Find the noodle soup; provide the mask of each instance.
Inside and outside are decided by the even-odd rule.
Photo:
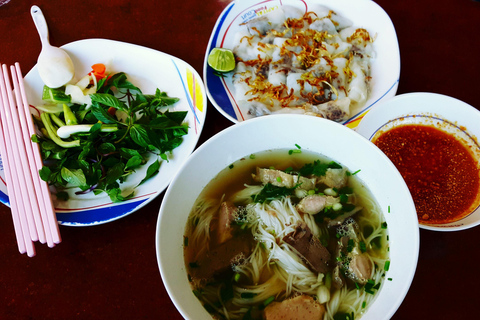
[[[195,202],[188,219],[184,237],[184,258],[188,276],[193,292],[214,319],[278,319],[279,314],[291,319],[291,311],[297,318],[319,319],[358,319],[368,308],[385,279],[385,274],[389,267],[388,234],[385,219],[374,198],[358,178],[341,164],[318,154],[295,150],[279,149],[246,156],[221,171],[203,190]]]

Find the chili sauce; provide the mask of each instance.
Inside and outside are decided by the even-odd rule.
[[[456,222],[475,210],[479,203],[479,193],[480,183],[478,163],[470,149],[453,135],[432,126],[413,124],[407,124],[390,129],[377,137],[373,141],[390,159],[395,165],[404,179],[411,193],[416,207],[419,223],[428,224],[440,224]]]

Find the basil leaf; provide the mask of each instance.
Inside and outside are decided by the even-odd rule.
[[[41,179],[47,182],[50,181],[50,177],[52,172],[51,171],[49,167],[43,166],[39,171],[39,175]]]
[[[158,174],[159,170],[161,164],[160,161],[156,160],[147,168],[147,170],[145,178],[137,185],[137,187],[142,184],[149,179]]]
[[[134,142],[140,146],[145,147],[149,147],[149,145],[151,145],[150,139],[149,139],[147,130],[142,126],[142,125],[136,124],[131,127],[130,132],[130,136]]]
[[[133,197],[134,193],[135,192],[132,192],[126,196],[122,196],[121,193],[121,189],[119,188],[114,188],[106,191],[110,198],[112,202],[121,202],[129,199]]]
[[[124,162],[120,162],[116,164],[107,171],[106,178],[106,182],[107,186],[116,182],[124,173],[125,164],[122,163]]]
[[[114,95],[102,93],[96,93],[90,95],[92,102],[92,107],[96,101],[98,103],[94,105],[96,105],[102,104],[109,107],[112,107],[119,110],[128,111],[128,109],[124,103],[116,97]]]
[[[129,159],[132,157],[136,156],[142,158],[143,161],[143,158],[139,151],[138,151],[134,149],[125,148],[121,148],[120,151],[121,156],[127,159]]]
[[[86,184],[86,178],[82,170],[80,169],[73,169],[71,170],[65,167],[61,167],[61,177],[67,182],[75,186],[85,190]]]
[[[115,120],[106,110],[97,104],[92,104],[91,108],[91,112],[94,117],[98,120],[106,124],[112,124],[119,123],[119,121]]]
[[[142,164],[143,160],[142,158],[137,156],[132,156],[127,162],[125,166],[125,170],[129,169],[133,169],[133,168],[137,167]]]
[[[104,154],[108,154],[116,151],[115,145],[111,143],[106,142],[99,145],[98,149],[97,149],[99,153]]]

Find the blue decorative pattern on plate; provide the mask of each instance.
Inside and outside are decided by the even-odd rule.
[[[202,131],[206,114],[207,104],[205,88],[200,76],[190,65],[175,57],[155,50],[140,46],[116,41],[101,39],[87,39],[66,44],[62,48],[68,52],[74,62],[76,78],[80,78],[91,70],[91,66],[96,63],[104,63],[107,67],[107,71],[112,73],[125,72],[129,80],[146,94],[153,93],[157,87],[172,97],[177,97],[181,100],[174,105],[173,111],[189,111],[186,120],[189,125],[189,131],[181,145],[172,151],[168,162],[163,161],[157,175],[135,189],[135,195],[133,199],[119,203],[112,203],[107,195],[103,193],[96,196],[92,193],[88,194],[73,196],[67,201],[54,201],[58,221],[61,225],[76,226],[85,226],[106,223],[123,217],[137,210],[148,203],[165,190],[175,174],[194,149]],[[29,103],[33,105],[43,104],[41,98],[43,85],[36,66],[25,76],[25,86]],[[144,178],[148,163],[128,178],[122,185],[122,189],[130,190]],[[9,205],[3,169],[0,165],[0,202]]]
[[[322,5],[334,11],[340,16],[352,20],[354,27],[365,28],[375,40],[373,44],[375,55],[371,64],[371,88],[368,99],[363,106],[351,108],[349,119],[341,123],[353,129],[371,107],[377,103],[395,95],[398,85],[400,70],[400,56],[396,33],[393,25],[389,17],[382,8],[372,1],[366,0],[338,0],[334,1],[322,0],[268,0],[264,1],[252,0],[237,0],[229,4],[220,15],[214,28],[207,48],[204,65],[204,78],[208,97],[217,110],[227,118],[235,123],[248,119],[245,111],[239,105],[234,96],[235,90],[232,81],[232,72],[223,77],[218,77],[208,65],[207,60],[208,55],[213,48],[218,47],[233,49],[236,32],[243,26],[241,24],[255,17],[266,16],[280,6],[287,5],[298,8],[307,13],[313,5]]]

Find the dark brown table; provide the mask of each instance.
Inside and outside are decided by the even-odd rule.
[[[157,217],[163,194],[142,209],[124,218],[108,224],[84,228],[60,227],[63,242],[52,249],[40,244],[36,245],[37,255],[32,259],[18,253],[9,207],[0,204],[0,319],[182,319],[164,289],[157,264],[155,250],[155,234]],[[31,5],[36,4],[42,8],[49,26],[51,43],[58,46],[77,40],[89,38],[102,38],[122,41],[149,47],[178,57],[186,61],[202,75],[204,55],[211,31],[218,16],[230,0],[139,1],[119,0],[94,1],[90,0],[49,1],[45,0],[12,0],[0,8],[0,62],[10,64],[19,61],[25,73],[35,65],[40,48],[40,42],[29,12]],[[433,92],[453,96],[480,109],[479,97],[480,83],[479,35],[480,3],[470,0],[379,0],[378,2],[390,16],[396,28],[400,46],[402,68],[398,94],[412,92]],[[464,231],[445,233],[420,230],[420,253],[417,271],[409,292],[393,319],[473,319],[478,317],[480,277],[476,265],[480,251],[480,226]],[[231,124],[209,103],[206,122],[199,144]]]

